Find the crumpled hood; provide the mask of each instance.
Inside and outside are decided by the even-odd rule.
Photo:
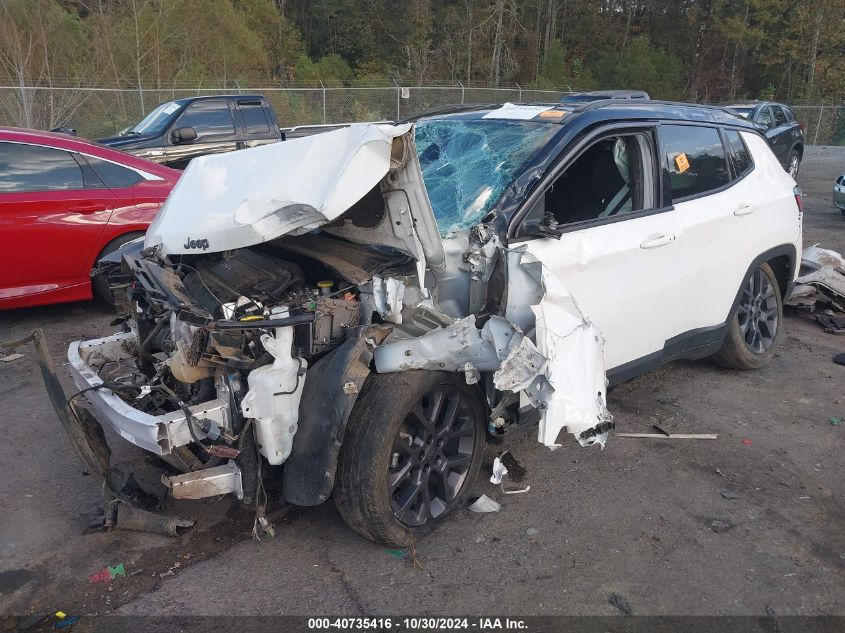
[[[229,251],[266,242],[298,230],[309,230],[336,219],[358,201],[387,175],[391,165],[391,148],[393,139],[410,131],[411,125],[354,124],[348,127],[311,136],[223,154],[198,157],[190,163],[146,234],[145,247],[161,245],[163,255]]]

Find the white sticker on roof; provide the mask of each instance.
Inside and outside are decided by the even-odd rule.
[[[505,103],[499,108],[486,114],[481,118],[488,119],[508,119],[527,120],[532,119],[541,113],[551,109],[554,106],[544,105],[525,105],[509,103]]]
[[[179,104],[175,103],[169,103],[164,109],[163,107],[163,112],[166,114],[170,114],[175,111],[179,109]]]

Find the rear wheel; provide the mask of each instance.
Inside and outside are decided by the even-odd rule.
[[[413,540],[415,532],[442,518],[461,503],[480,470],[484,441],[485,409],[478,390],[468,386],[462,376],[446,372],[410,371],[370,376],[360,394],[349,420],[339,460],[334,497],[337,508],[347,524],[364,537],[393,546],[405,546]]]
[[[789,174],[793,179],[797,178],[800,166],[800,155],[796,150],[792,150],[789,155],[787,165],[787,170]]]
[[[715,360],[723,366],[739,369],[755,369],[764,366],[774,355],[780,336],[783,317],[782,298],[776,278],[770,266],[764,263],[757,267],[746,280],[737,308],[730,322],[728,332],[722,347],[714,356]]]
[[[114,299],[109,288],[108,281],[103,274],[92,275],[91,281],[94,294],[101,300],[109,305],[114,305]],[[131,232],[116,238],[109,242],[98,255],[95,265],[100,258],[110,254],[128,242],[143,236],[144,232]]]

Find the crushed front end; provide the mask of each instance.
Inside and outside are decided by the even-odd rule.
[[[496,233],[484,224],[440,238],[427,195],[410,126],[356,126],[304,139],[193,161],[144,240],[131,243],[101,263],[118,301],[124,331],[106,338],[72,343],[68,353],[75,382],[99,418],[127,440],[159,456],[184,474],[162,479],[174,498],[198,498],[230,493],[251,504],[260,492],[262,464],[284,465],[283,497],[302,506],[320,503],[331,494],[346,422],[370,374],[422,370],[460,372],[483,396],[493,437],[540,423],[539,441],[554,448],[562,431],[572,433],[582,445],[603,444],[612,424],[605,406],[603,338],[559,281],[522,249],[508,249]],[[281,184],[273,179],[276,172],[289,174]]]

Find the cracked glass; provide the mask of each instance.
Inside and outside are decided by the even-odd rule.
[[[427,192],[442,236],[454,231],[468,229],[482,220],[508,186],[527,166],[535,155],[561,128],[556,125],[523,121],[488,119],[435,119],[419,121],[415,128],[415,140]]]

